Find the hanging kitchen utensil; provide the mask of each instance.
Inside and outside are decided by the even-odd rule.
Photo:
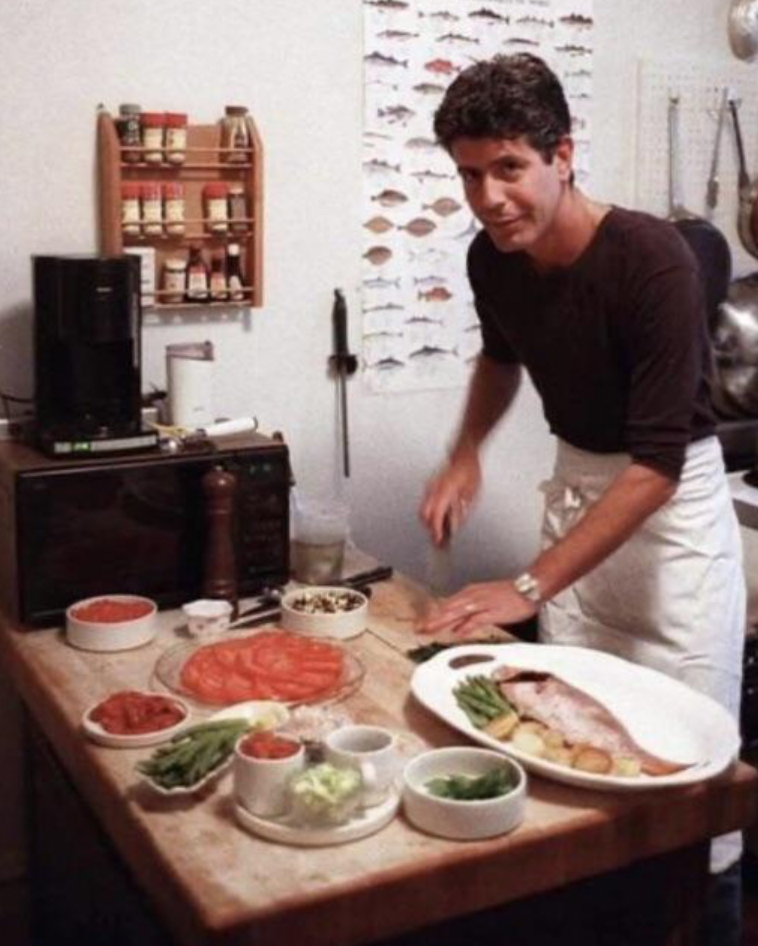
[[[738,222],[738,232],[744,247],[752,255],[758,258],[758,183],[749,179],[743,141],[738,113],[738,102],[736,98],[730,96],[729,105],[733,121],[738,157],[738,189],[739,199]]]
[[[717,124],[710,173],[707,185],[706,201],[708,207],[712,212],[716,208],[719,196],[719,186],[718,167],[720,155],[722,134],[730,95],[729,87],[725,87],[722,93],[717,118]]]
[[[346,478],[350,476],[349,443],[348,411],[346,378],[354,374],[357,368],[357,357],[349,352],[347,333],[347,309],[344,295],[340,289],[334,289],[333,317],[333,327],[334,352],[329,359],[330,366],[337,379],[340,398],[340,413],[342,433],[343,459],[343,471]]]
[[[680,147],[679,134],[679,95],[669,94],[669,169],[670,173],[669,210],[668,218],[678,230],[690,247],[698,263],[703,283],[709,329],[713,326],[719,305],[726,297],[732,273],[732,263],[731,252],[726,238],[712,223],[686,209],[683,202],[679,160]]]
[[[758,0],[733,0],[729,13],[728,26],[728,33],[730,45],[733,52],[738,58],[748,61],[753,60],[758,53]]]

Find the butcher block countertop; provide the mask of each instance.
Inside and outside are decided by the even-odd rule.
[[[511,834],[482,842],[455,842],[424,835],[399,816],[377,835],[335,848],[293,848],[259,840],[238,827],[232,816],[230,773],[196,799],[157,798],[138,782],[133,764],[153,751],[106,749],[86,740],[79,729],[83,710],[117,689],[148,687],[157,657],[169,646],[183,639],[180,612],[163,612],[159,636],[147,647],[117,654],[92,654],[69,647],[60,630],[26,632],[7,624],[0,631],[0,662],[86,802],[176,942],[183,944],[253,944],[257,946],[345,946],[376,941],[454,917],[549,890],[669,852],[695,847],[710,837],[752,823],[756,808],[756,772],[743,764],[712,782],[687,788],[616,794],[573,788],[535,777],[531,778],[525,823]],[[409,730],[430,746],[457,743],[463,739],[414,701],[408,690],[414,666],[404,652],[419,643],[412,630],[413,617],[424,602],[424,591],[403,578],[374,586],[368,631],[344,645],[362,661],[367,671],[362,687],[343,704],[354,720]]]

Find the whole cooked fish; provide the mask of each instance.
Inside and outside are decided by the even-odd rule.
[[[529,717],[561,733],[569,744],[586,744],[605,751],[612,755],[629,757],[638,760],[644,773],[655,776],[672,774],[689,767],[689,765],[670,761],[651,754],[636,743],[623,725],[597,700],[551,673],[503,666],[492,675],[503,694],[521,716]]]

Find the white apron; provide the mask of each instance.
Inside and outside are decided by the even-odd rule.
[[[739,720],[742,667],[746,622],[746,600],[740,536],[718,441],[714,436],[688,446],[685,465],[675,495],[599,566],[544,605],[540,614],[540,641],[547,643],[592,647],[663,672],[718,700]],[[545,508],[542,534],[543,548],[551,545],[561,538],[631,462],[628,454],[598,454],[582,451],[559,440],[554,477],[543,485]],[[741,836],[737,833],[719,838],[712,846],[711,871],[725,870],[741,856]]]

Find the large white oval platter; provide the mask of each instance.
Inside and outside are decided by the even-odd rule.
[[[579,647],[516,643],[492,645],[460,645],[441,652],[415,669],[411,682],[412,693],[423,705],[454,728],[479,743],[511,756],[532,772],[567,784],[602,790],[638,791],[696,783],[723,773],[737,758],[740,743],[737,723],[720,704],[671,677],[605,653]],[[561,766],[528,754],[475,728],[457,704],[452,690],[468,675],[490,674],[503,665],[550,672],[599,701],[625,726],[634,740],[648,751],[669,760],[688,764],[688,768],[670,775],[627,777],[599,775]],[[486,661],[459,666],[463,657],[488,657]]]

